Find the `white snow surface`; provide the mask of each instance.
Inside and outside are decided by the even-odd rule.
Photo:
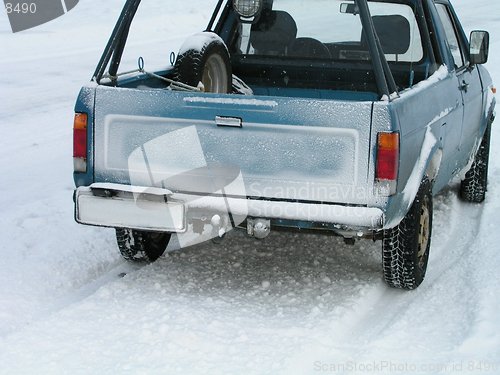
[[[194,50],[195,51],[202,51],[203,48],[213,41],[218,41],[224,45],[223,41],[217,34],[210,32],[202,32],[189,36],[191,37],[187,37],[185,41],[180,48],[178,55],[181,55],[188,51]]]
[[[199,97],[198,97],[186,97],[183,101],[190,103],[198,103],[223,104],[242,105],[249,106],[274,107],[278,106],[278,102],[271,100],[247,99],[242,99],[236,98],[232,99],[224,98]]]
[[[118,255],[112,230],[79,226],[73,222],[72,139],[73,106],[80,86],[90,78],[124,1],[110,0],[103,2],[83,0],[72,11],[57,20],[25,32],[12,35],[5,12],[0,12],[0,43],[3,52],[0,62],[0,208],[0,374],[305,374],[328,373],[357,374],[371,373],[390,374],[500,374],[500,230],[500,162],[498,155],[500,128],[494,124],[489,189],[486,203],[479,205],[462,203],[457,197],[457,184],[453,184],[435,199],[434,232],[426,283],[413,293],[387,289],[381,278],[380,244],[364,240],[349,248],[341,239],[318,235],[273,233],[264,241],[251,240],[239,232],[231,232],[221,246],[206,242],[180,252],[172,251],[152,265],[142,267],[127,265]],[[500,2],[488,0],[457,0],[453,1],[467,31],[484,28],[491,32],[490,70],[496,82],[500,82]],[[169,2],[172,51],[176,51],[186,36],[204,29],[216,1]]]

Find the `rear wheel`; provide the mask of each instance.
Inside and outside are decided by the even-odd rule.
[[[384,231],[383,240],[383,258],[384,278],[387,284],[391,287],[410,290],[415,289],[423,282],[426,272],[431,241],[433,208],[431,183],[426,177],[422,183],[415,199],[409,211],[402,221],[394,228]]]
[[[170,233],[151,232],[141,231],[130,229],[116,228],[116,236],[119,250],[123,258],[132,262],[153,262],[159,258],[165,251],[171,237]]]
[[[489,153],[491,132],[491,124],[489,124],[483,137],[481,144],[470,169],[467,173],[464,180],[462,181],[460,189],[460,195],[463,200],[475,203],[480,203],[484,201],[486,196],[488,176]]]

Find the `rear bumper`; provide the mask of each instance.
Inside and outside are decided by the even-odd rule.
[[[358,228],[376,230],[383,228],[385,220],[384,212],[378,208],[348,206],[333,204],[309,203],[247,199],[230,197],[200,196],[173,193],[165,189],[154,189],[112,184],[94,184],[89,187],[82,187],[77,189],[75,195],[75,220],[79,223],[88,225],[181,233],[186,231],[189,223],[193,220],[201,218],[205,219],[217,214],[230,214],[239,218],[241,223],[247,217],[321,223],[337,225],[341,228]]]
[[[185,207],[183,203],[165,198],[172,196],[170,191],[163,189],[132,188],[128,186],[107,184],[95,184],[88,187],[77,188],[75,195],[75,220],[79,223],[88,225],[121,228],[129,228],[152,231],[182,232],[186,231]]]

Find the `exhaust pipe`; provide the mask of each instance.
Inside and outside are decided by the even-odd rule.
[[[252,237],[259,239],[264,239],[270,234],[271,228],[271,224],[270,220],[264,219],[255,219],[247,218],[247,234]]]

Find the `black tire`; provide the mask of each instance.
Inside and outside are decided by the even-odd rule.
[[[415,289],[423,282],[426,272],[430,249],[432,230],[433,203],[432,198],[432,186],[427,177],[422,182],[416,197],[409,211],[402,221],[394,228],[384,231],[383,240],[383,263],[384,279],[388,285],[395,288],[411,290]]]
[[[123,258],[131,262],[143,262],[150,263],[156,261],[165,251],[171,237],[171,233],[148,232],[129,229],[116,228],[116,236],[119,250]]]
[[[226,46],[219,36],[210,32],[206,32],[194,35],[186,41],[185,46],[190,46],[199,45],[198,48],[189,47],[189,49],[181,48],[182,53],[179,53],[174,69],[174,80],[197,88],[201,81],[204,87],[204,92],[221,93],[230,93],[232,90],[232,72],[229,54]]]
[[[489,154],[491,133],[491,124],[489,124],[483,137],[481,144],[475,157],[475,159],[470,169],[466,174],[465,178],[461,183],[460,192],[460,196],[464,201],[476,203],[480,203],[484,201],[486,196],[488,177]]]

